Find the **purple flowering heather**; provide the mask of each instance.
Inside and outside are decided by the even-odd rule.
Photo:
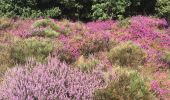
[[[24,66],[20,67],[17,68],[17,67],[10,70],[6,73],[4,80],[0,88],[0,99],[15,100],[57,100],[91,100],[92,98],[92,93],[93,93],[95,89],[101,88],[104,84],[103,79],[100,73],[95,73],[89,74],[83,73],[77,70],[73,69],[69,67],[65,64],[64,63],[60,63],[57,59],[53,58],[50,58],[47,64],[33,64],[29,63]],[[32,67],[32,69],[29,68]]]

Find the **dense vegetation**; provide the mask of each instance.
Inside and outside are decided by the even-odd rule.
[[[170,100],[170,0],[0,0],[0,100]]]
[[[121,20],[113,20],[97,21],[85,23],[79,22],[72,22],[68,20],[59,20],[39,18],[40,19],[22,19],[0,18],[0,95],[0,99],[4,100],[23,99],[28,100],[32,99],[41,100],[52,100],[56,99],[63,100],[139,100],[145,100],[170,99],[170,87],[169,89],[170,73],[170,33],[167,21],[164,19],[142,16],[134,16]]]
[[[168,0],[0,0],[0,16],[6,16],[11,17],[20,16],[26,18],[46,17],[59,18],[66,18],[74,20],[85,20],[108,19],[120,19],[134,15],[151,15],[161,17],[166,17],[168,21],[169,19],[170,11],[170,1]]]

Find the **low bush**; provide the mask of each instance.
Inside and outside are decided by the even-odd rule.
[[[124,28],[128,28],[131,23],[130,19],[129,18],[125,18],[127,19],[119,20],[118,25],[119,27]]]
[[[57,37],[61,34],[60,33],[53,30],[49,28],[48,28],[44,30],[44,35],[47,37]]]
[[[4,30],[12,26],[11,22],[12,22],[10,19],[2,17],[1,19],[0,17],[0,30]]]
[[[47,19],[42,19],[40,20],[39,20],[35,22],[34,22],[32,26],[35,28],[46,27],[50,25],[52,23],[51,20]]]
[[[81,54],[87,56],[91,54],[95,54],[93,53],[101,51],[105,51],[109,50],[109,49],[111,45],[115,45],[117,43],[114,41],[109,41],[109,39],[102,39],[95,37],[93,38],[88,38],[84,40],[81,47],[80,48]]]
[[[65,62],[70,64],[71,63],[75,62],[76,60],[76,59],[72,53],[68,50],[61,49],[63,50],[60,50],[57,54],[59,60],[61,61],[65,61]]]
[[[108,56],[109,61],[113,64],[117,64],[121,66],[132,66],[130,67],[141,65],[145,58],[145,53],[140,47],[136,45],[131,42],[126,42],[124,43],[123,43],[113,48],[109,51]]]
[[[33,23],[32,27],[35,28],[39,28],[44,27],[42,28],[46,27],[49,27],[56,31],[60,30],[59,29],[59,26],[54,22],[49,19],[43,19],[39,20]]]
[[[97,100],[149,100],[154,99],[154,97],[150,91],[149,90],[149,89],[144,82],[143,78],[141,77],[137,71],[129,71],[125,70],[121,71],[117,70],[118,75],[118,79],[111,81],[106,88],[102,89],[96,90],[94,94],[94,99]]]
[[[0,87],[0,99],[5,100],[17,99],[21,100],[26,99],[26,100],[31,99],[36,99],[41,100],[39,99],[52,100],[91,100],[94,90],[102,87],[104,83],[101,75],[94,73],[89,74],[83,73],[77,70],[73,69],[65,64],[60,62],[54,58],[50,58],[47,64],[36,64],[31,68],[33,68],[31,71],[29,70],[32,65],[31,63],[26,64],[25,66],[17,67],[8,71],[5,76],[5,79]]]
[[[30,38],[30,39],[23,40],[19,40],[14,43],[11,49],[11,58],[18,63],[25,63],[27,58],[30,57],[35,57],[38,61],[42,61],[45,60],[48,55],[52,52],[53,48],[53,46],[51,42],[47,40],[38,40],[34,38]]]
[[[96,59],[92,56],[91,56],[87,58],[83,57],[85,56],[80,56],[76,63],[76,67],[78,67],[81,71],[86,72],[91,72],[96,68],[99,63],[99,60]]]
[[[162,58],[162,60],[170,65],[170,52],[167,52],[163,54],[161,58]]]
[[[0,44],[0,74],[6,73],[5,72],[8,68],[12,67],[14,63],[13,59],[10,58],[10,47],[6,45]],[[1,78],[1,74],[0,76]]]
[[[39,20],[34,23],[33,23],[31,31],[31,34],[34,36],[39,36],[50,37],[50,38],[54,37],[58,37],[60,35],[59,30],[60,29],[59,26],[50,20],[48,19],[41,19],[43,20]]]

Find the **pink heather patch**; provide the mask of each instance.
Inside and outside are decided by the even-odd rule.
[[[52,100],[56,99],[63,100],[92,100],[92,95],[95,90],[100,88],[104,86],[103,78],[101,73],[100,72],[96,72],[89,74],[83,73],[77,70],[71,68],[65,64],[58,61],[57,59],[53,58],[49,58],[48,62],[45,66],[45,64],[37,64],[33,65],[29,63],[24,66],[18,67],[16,67],[10,70],[6,73],[5,79],[0,89],[0,99],[15,100],[24,100],[22,99],[31,100],[35,99],[42,100]],[[29,70],[30,66],[32,66],[33,70]]]

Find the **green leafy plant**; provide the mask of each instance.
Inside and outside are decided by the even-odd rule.
[[[115,46],[117,47],[112,48],[108,54],[108,58],[111,63],[113,64],[117,64],[121,66],[129,66],[134,67],[132,66],[137,66],[141,65],[145,58],[145,52],[139,47],[131,42],[126,42],[124,43],[123,43],[119,45]]]
[[[124,17],[125,11],[128,6],[130,6],[130,0],[95,0],[93,5],[92,6],[92,13],[93,19],[102,19],[100,20],[108,19],[117,18],[122,19]]]
[[[170,1],[168,0],[157,0],[156,7],[156,14],[158,17],[162,17],[166,18],[169,23],[170,23],[170,16],[169,18],[170,14]]]

